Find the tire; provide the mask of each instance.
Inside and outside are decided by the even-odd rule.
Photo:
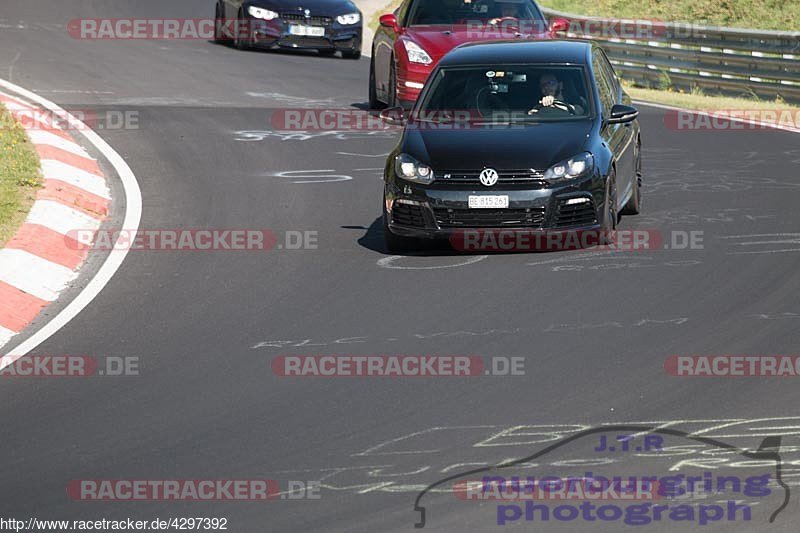
[[[392,58],[391,63],[389,81],[387,93],[387,108],[392,108],[397,106],[397,96],[396,79],[396,75],[394,61]]]
[[[373,56],[370,61],[369,82],[369,87],[368,92],[369,96],[369,100],[368,102],[369,108],[374,110],[384,108],[383,104],[377,97],[377,93],[375,75],[374,52]]]
[[[357,51],[344,51],[342,52],[342,56],[344,59],[357,60],[361,58],[361,51],[359,50]]]
[[[615,243],[615,234],[617,223],[619,220],[619,214],[616,207],[617,196],[616,179],[615,169],[612,168],[607,179],[605,211],[601,233],[599,241],[603,245],[609,245]]]
[[[244,16],[244,12],[240,10],[239,12],[235,31],[236,33],[234,37],[234,46],[239,50],[245,51],[251,49],[251,42],[252,36],[247,36],[250,38],[242,38],[241,32],[239,27],[240,21],[245,20]]]
[[[220,4],[218,2],[215,6],[214,33],[214,42],[218,44],[222,44],[226,41],[226,37],[222,30],[222,22],[221,22],[223,18]]]
[[[642,173],[641,150],[640,143],[637,142],[636,156],[635,181],[632,195],[621,212],[622,215],[638,215],[641,211],[642,200],[641,193]]]
[[[392,254],[413,252],[419,248],[419,243],[417,239],[398,235],[392,233],[388,226],[388,214],[384,207],[383,214],[383,229],[385,249]]]

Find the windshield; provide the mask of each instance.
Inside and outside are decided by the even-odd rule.
[[[478,120],[498,122],[563,121],[589,118],[592,114],[592,99],[589,92],[584,69],[576,66],[532,65],[490,65],[484,66],[441,68],[430,80],[430,86],[416,110],[416,119],[426,121]]]
[[[477,22],[499,22],[503,20],[517,19],[540,31],[546,31],[546,21],[534,3],[528,0],[417,0],[412,7],[407,20],[406,26],[423,25],[467,25]],[[531,26],[532,21],[536,26]]]

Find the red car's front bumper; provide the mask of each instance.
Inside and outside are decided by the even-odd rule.
[[[411,63],[406,60],[401,62],[397,65],[396,74],[398,104],[406,108],[411,108],[416,101],[429,75],[435,66],[435,61],[428,65],[416,63]]]

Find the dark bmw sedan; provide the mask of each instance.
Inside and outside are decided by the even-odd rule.
[[[218,0],[215,7],[215,38],[217,42],[231,41],[239,49],[274,47],[317,50],[320,54],[331,55],[339,50],[344,58],[360,59],[363,24],[361,12],[351,0]]]
[[[406,123],[399,143],[388,157],[384,173],[385,186],[383,213],[385,242],[389,251],[409,251],[418,246],[421,238],[452,237],[467,230],[518,232],[594,232],[602,245],[614,233],[620,214],[638,214],[641,203],[641,141],[637,110],[632,106],[603,50],[586,41],[502,42],[460,45],[444,57],[429,78],[416,104],[406,118],[401,107],[381,112],[386,121]]]

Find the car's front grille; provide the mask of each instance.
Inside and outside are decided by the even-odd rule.
[[[285,13],[281,15],[284,22],[314,26],[322,26],[326,27],[332,25],[332,17],[318,16],[313,16],[306,18],[303,14],[293,13]]]
[[[545,207],[539,207],[516,209],[465,209],[437,207],[433,209],[436,222],[441,228],[476,227],[520,227],[541,228],[545,218]]]
[[[310,37],[288,36],[283,36],[280,41],[279,44],[283,46],[291,46],[299,48],[317,49],[326,48],[330,48],[332,45],[330,41],[323,37]]]
[[[392,211],[392,219],[393,223],[404,226],[419,227],[424,227],[424,219],[421,206],[417,205],[398,202],[394,204]]]
[[[542,173],[534,169],[524,169],[520,170],[498,170],[498,183],[523,183],[532,185],[545,186],[546,182],[544,181]],[[473,184],[480,183],[479,177],[480,171],[451,170],[435,171],[436,181],[443,183],[462,183]]]
[[[594,204],[591,200],[580,203],[572,204],[568,204],[566,199],[558,200],[556,218],[553,226],[558,228],[579,227],[590,226],[596,224],[596,218]]]

